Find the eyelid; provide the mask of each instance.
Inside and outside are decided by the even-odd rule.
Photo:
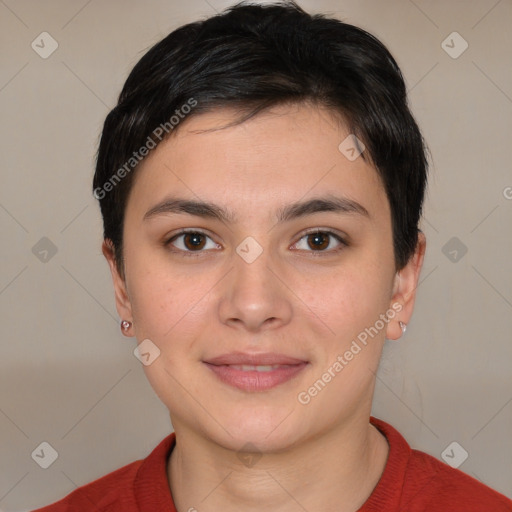
[[[172,252],[179,253],[186,256],[198,256],[202,253],[208,252],[211,250],[203,250],[195,251],[185,250],[171,246],[173,241],[183,235],[192,233],[195,234],[200,234],[208,238],[217,245],[220,245],[213,240],[212,236],[209,235],[208,232],[198,228],[184,228],[180,230],[165,238],[163,243],[166,248],[170,246],[174,247],[171,250]]]
[[[296,241],[290,246],[292,247],[296,245],[305,237],[312,234],[319,233],[331,236],[339,242],[340,246],[334,249],[313,251],[315,250],[297,249],[297,250],[304,253],[308,253],[314,257],[328,256],[337,253],[350,245],[347,241],[347,235],[331,228],[314,227],[302,232]],[[183,235],[190,233],[196,233],[204,236],[208,238],[218,246],[219,244],[205,231],[199,228],[183,228],[180,230],[165,238],[164,245],[166,247],[172,246],[173,241]],[[195,251],[186,250],[173,247],[170,251],[175,253],[179,253],[184,256],[201,256],[202,253],[207,253],[211,251],[211,249]]]
[[[341,248],[346,247],[349,245],[344,234],[330,228],[315,227],[302,232],[291,247],[295,246],[298,243],[305,237],[311,234],[320,233],[332,236],[340,243]],[[166,247],[172,245],[171,242],[185,234],[192,233],[200,234],[210,239],[217,245],[220,245],[205,231],[198,228],[184,228],[166,238],[165,239],[164,244]],[[181,253],[187,256],[198,256],[202,253],[210,251],[212,249],[206,250],[192,251],[175,248],[171,251]],[[339,246],[338,248],[327,250],[298,250],[304,252],[311,253],[315,255],[329,254],[334,253],[340,250]]]
[[[298,250],[301,251],[311,253],[314,255],[331,254],[336,252],[349,245],[347,235],[346,235],[331,228],[314,227],[316,228],[311,228],[301,233],[296,241],[291,245],[294,246],[300,242],[303,238],[311,234],[320,233],[332,236],[340,243],[341,247],[333,249],[327,250]]]

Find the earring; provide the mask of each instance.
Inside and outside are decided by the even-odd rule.
[[[407,325],[401,321],[399,321],[399,325],[402,331],[402,335],[405,334],[405,333],[407,329]]]
[[[132,324],[132,323],[126,320],[122,320],[120,324],[121,330],[123,333],[124,334],[131,328]]]

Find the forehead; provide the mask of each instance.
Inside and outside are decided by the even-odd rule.
[[[353,139],[346,127],[333,115],[325,109],[303,104],[276,106],[240,123],[235,123],[241,115],[232,109],[220,109],[206,113],[196,114],[184,120],[176,133],[156,147],[139,166],[131,195],[136,197],[140,207],[163,200],[166,195],[178,193],[191,199],[201,199],[229,205],[232,211],[244,211],[252,216],[267,212],[271,206],[276,208],[284,202],[325,194],[337,193],[362,203],[371,213],[389,216],[386,194],[377,171],[361,157],[353,159],[354,153],[346,153],[346,147]]]

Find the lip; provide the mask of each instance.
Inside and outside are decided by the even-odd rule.
[[[306,361],[281,354],[270,353],[260,354],[246,354],[238,352],[234,353],[221,355],[203,362],[221,381],[233,387],[248,392],[264,391],[285,383],[293,378],[305,369],[310,364]],[[266,371],[250,370],[244,370],[239,368],[244,365],[247,366],[277,366],[277,367]]]
[[[254,354],[239,352],[232,352],[234,353],[225,354],[208,359],[203,362],[214,365],[278,365],[294,365],[308,362],[308,361],[277,353],[266,353]]]

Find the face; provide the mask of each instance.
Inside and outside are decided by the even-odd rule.
[[[126,207],[124,231],[125,280],[121,279],[106,244],[103,250],[112,267],[119,317],[133,321],[133,335],[142,342],[155,360],[144,368],[151,385],[168,408],[176,431],[190,431],[235,451],[249,440],[261,449],[275,452],[340,427],[356,417],[369,415],[377,367],[385,338],[396,339],[402,334],[397,321],[407,323],[412,313],[414,293],[424,253],[424,241],[405,269],[395,273],[390,209],[384,188],[375,169],[362,159],[337,148],[349,135],[329,113],[314,106],[298,105],[277,107],[239,125],[215,130],[236,119],[229,109],[198,115],[186,120],[174,136],[157,147],[140,166]]]

